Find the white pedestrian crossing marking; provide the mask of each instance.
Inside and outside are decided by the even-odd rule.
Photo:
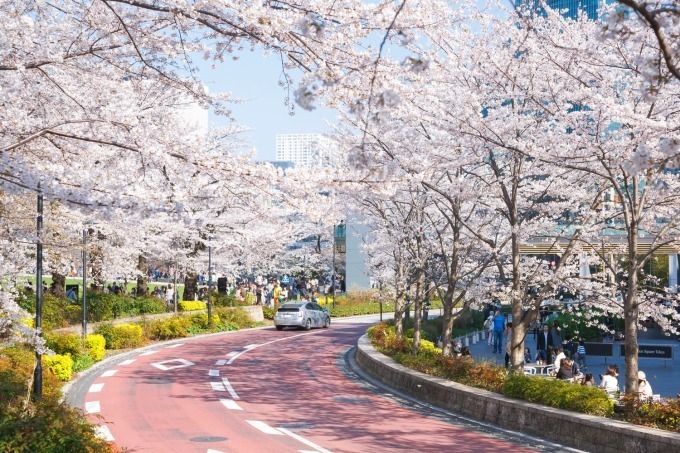
[[[226,364],[227,362],[227,360],[219,360],[214,364],[217,366],[222,366]]]
[[[219,370],[210,369],[208,374],[210,375],[208,376],[219,376],[220,372]]]

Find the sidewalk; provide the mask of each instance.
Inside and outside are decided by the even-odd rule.
[[[645,372],[654,394],[659,394],[663,397],[675,397],[680,391],[680,359],[678,355],[680,351],[680,341],[656,337],[641,333],[638,341],[640,345],[664,345],[673,347],[673,359],[669,360],[645,358],[639,358],[639,369]],[[616,341],[614,349],[615,353],[614,357],[603,357],[587,356],[587,371],[593,374],[597,383],[599,384],[599,375],[604,373],[608,365],[617,364],[620,370],[619,385],[622,391],[625,387],[625,357],[618,357],[619,349],[618,345],[623,342]],[[487,336],[476,344],[470,343],[469,347],[472,355],[475,359],[485,359],[503,365],[505,357],[505,341],[502,353],[493,354],[493,347],[487,344]],[[530,332],[526,338],[525,345],[530,348],[532,355],[536,354],[536,340]]]

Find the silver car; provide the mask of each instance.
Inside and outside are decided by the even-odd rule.
[[[285,327],[296,327],[308,330],[314,327],[318,327],[329,328],[331,320],[329,312],[318,304],[311,302],[302,301],[298,302],[286,303],[279,307],[274,317],[274,323],[277,330],[281,330]]]

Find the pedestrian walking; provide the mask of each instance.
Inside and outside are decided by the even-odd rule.
[[[501,353],[501,350],[503,338],[503,334],[506,329],[505,317],[502,315],[500,310],[497,310],[494,319],[494,345],[493,343],[494,348],[493,353]]]
[[[490,311],[489,315],[485,321],[484,325],[487,330],[488,338],[488,345],[492,345],[493,343],[493,332],[494,328],[493,323],[494,315],[494,311]]]
[[[587,370],[586,361],[586,352],[584,340],[580,340],[578,346],[576,350],[576,357],[577,363],[583,370]]]

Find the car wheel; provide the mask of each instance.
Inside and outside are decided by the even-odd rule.
[[[324,321],[323,328],[328,328],[330,325],[330,318],[328,317],[326,317]]]
[[[283,330],[284,326],[275,326],[277,331],[279,331]]]
[[[308,318],[305,325],[304,329],[306,330],[310,330],[312,326],[312,322],[311,319]]]

